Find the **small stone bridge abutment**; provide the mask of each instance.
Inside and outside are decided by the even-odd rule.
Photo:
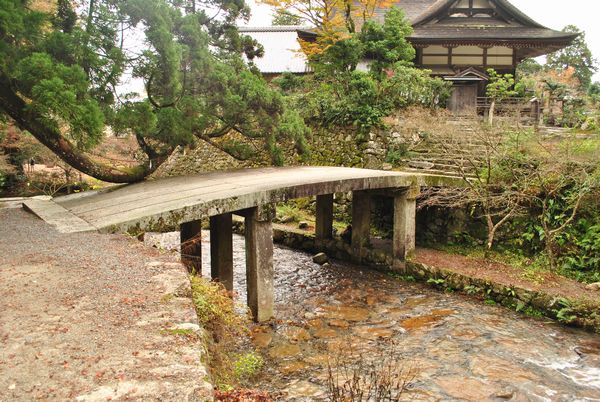
[[[332,167],[291,167],[251,169],[210,173],[193,176],[160,179],[93,193],[61,197],[50,201],[30,200],[24,203],[26,207],[64,232],[96,230],[107,232],[144,231],[162,231],[175,227],[180,228],[181,260],[193,272],[201,275],[201,237],[202,219],[210,219],[210,244],[211,278],[220,281],[228,291],[233,289],[233,215],[244,217],[246,257],[247,302],[256,321],[266,321],[274,316],[273,221],[276,203],[303,197],[316,197],[315,249],[324,251],[326,245],[333,240],[333,206],[335,193],[352,192],[352,232],[350,254],[354,261],[360,263],[370,247],[371,200],[374,195],[392,197],[394,206],[392,252],[394,270],[402,270],[415,249],[415,233],[416,199],[422,186],[440,186],[457,184],[457,178],[409,173]]]

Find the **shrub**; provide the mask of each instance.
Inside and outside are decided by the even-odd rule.
[[[409,148],[407,144],[400,144],[394,145],[389,147],[385,159],[386,162],[396,166],[405,158],[409,155]]]

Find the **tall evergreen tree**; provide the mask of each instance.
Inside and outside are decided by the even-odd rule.
[[[248,36],[240,35],[235,26],[236,19],[249,17],[249,9],[243,0],[213,0],[201,3],[195,0],[86,0],[81,4],[66,0],[59,0],[49,9],[39,9],[40,2],[24,0],[0,0],[0,113],[12,119],[18,127],[29,132],[66,162],[83,172],[102,180],[113,182],[131,182],[143,179],[160,165],[178,145],[186,145],[198,140],[221,146],[214,140],[234,130],[249,138],[262,138],[276,162],[281,162],[276,141],[284,136],[291,136],[302,145],[303,124],[285,124],[288,119],[298,123],[298,116],[284,107],[282,96],[269,88],[258,72],[248,67],[241,57],[243,52],[249,60],[262,54],[262,48]],[[117,132],[127,132],[134,136],[145,156],[136,168],[120,169],[105,164],[86,153],[102,141],[107,128]],[[145,90],[138,94],[123,94],[117,88],[130,79],[142,80]],[[236,148],[222,148],[237,157]],[[289,126],[300,128],[294,133]]]
[[[579,35],[570,46],[548,55],[547,58],[547,68],[561,70],[571,67],[575,69],[575,73],[583,88],[587,89],[591,83],[593,74],[598,70],[596,65],[597,61],[594,58],[589,48],[585,39],[585,33],[579,30],[579,28],[573,25],[567,25],[562,32],[579,33]]]

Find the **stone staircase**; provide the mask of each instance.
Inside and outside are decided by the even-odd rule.
[[[474,118],[457,117],[447,121],[447,125],[455,126],[451,139],[439,136],[427,138],[410,150],[410,156],[402,160],[404,171],[415,172],[459,176],[465,175],[472,176],[482,165],[485,161],[486,146],[484,141],[474,137],[475,128],[478,123]]]

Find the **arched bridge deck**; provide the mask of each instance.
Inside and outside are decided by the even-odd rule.
[[[211,238],[211,275],[222,282],[229,290],[232,286],[232,213],[243,216],[245,221],[248,291],[248,303],[258,321],[269,319],[273,314],[273,302],[272,221],[275,203],[297,198],[317,196],[316,236],[317,244],[331,239],[333,218],[333,193],[353,191],[352,241],[351,245],[353,257],[359,262],[369,242],[370,214],[370,196],[375,192],[394,198],[394,219],[393,254],[398,267],[402,267],[405,260],[414,250],[415,226],[415,200],[421,186],[441,186],[460,181],[455,178],[421,174],[336,167],[270,167],[264,168],[224,171],[188,176],[159,179],[110,189],[55,198],[51,201],[31,199],[25,202],[24,206],[63,232],[74,232],[94,230],[109,232],[125,231],[135,228],[142,230],[161,230],[179,227],[181,232],[182,261],[192,269],[200,270],[200,219],[210,218]]]

